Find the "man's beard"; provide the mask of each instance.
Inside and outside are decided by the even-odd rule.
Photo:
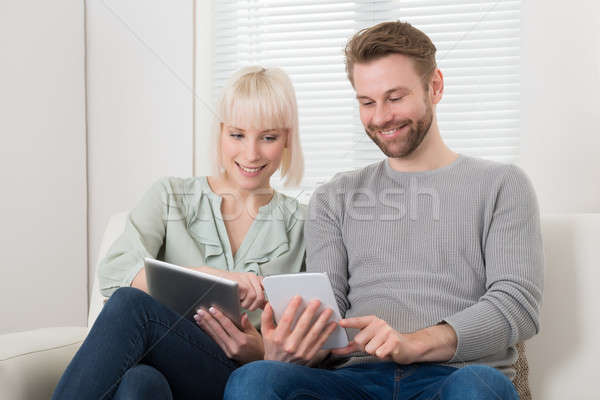
[[[372,125],[370,125],[364,130],[367,134],[386,156],[392,158],[401,158],[406,157],[416,150],[422,142],[429,131],[433,120],[433,115],[431,103],[426,100],[426,108],[424,116],[416,122],[412,120],[394,121],[380,127]],[[385,131],[408,123],[409,131],[406,136],[400,136],[391,141],[383,141],[377,135],[376,131]]]

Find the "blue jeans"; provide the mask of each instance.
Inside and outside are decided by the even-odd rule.
[[[420,400],[431,399],[456,400],[519,399],[518,395],[510,380],[497,370],[488,366],[476,365],[468,366],[460,369],[436,364],[416,364],[403,366],[390,362],[383,362],[355,365],[334,370],[326,370],[273,361],[258,361],[246,365],[238,369],[230,376],[226,389],[224,399],[410,399]]]
[[[192,321],[184,319],[142,291],[130,287],[118,289],[104,306],[89,334],[67,368],[53,394],[53,399],[88,399],[92,400],[107,399],[221,399],[229,374],[240,365],[227,357],[217,344]]]

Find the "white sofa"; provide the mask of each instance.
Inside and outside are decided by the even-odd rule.
[[[600,343],[595,336],[600,329],[600,313],[594,307],[600,304],[600,293],[594,286],[600,283],[600,272],[595,256],[600,243],[600,214],[545,215],[542,222],[544,242],[546,272],[544,302],[542,314],[542,333],[527,342],[527,356],[529,360],[529,377],[533,398],[539,400],[577,399],[581,400],[598,398],[594,379],[600,376],[595,368],[600,354]],[[61,374],[87,333],[88,327],[60,327],[0,335],[0,400],[25,400],[48,399]],[[123,231],[125,214],[118,214],[111,218],[104,234],[99,256],[104,255],[112,241]],[[89,315],[88,326],[92,325],[102,306],[97,279],[94,284]]]

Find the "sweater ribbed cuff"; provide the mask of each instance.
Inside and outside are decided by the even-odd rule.
[[[468,308],[443,320],[447,323],[455,330],[457,337],[457,349],[452,359],[447,362],[451,363],[466,362],[484,357],[499,352],[508,347],[507,339],[510,331],[509,326],[504,317],[496,307],[490,303],[481,301]]]

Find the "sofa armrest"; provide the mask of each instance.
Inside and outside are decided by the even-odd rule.
[[[41,399],[49,399],[62,374],[87,334],[87,327],[55,327],[0,335],[0,398],[17,400],[24,399],[30,400]]]

